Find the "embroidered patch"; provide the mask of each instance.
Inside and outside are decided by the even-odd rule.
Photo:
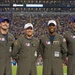
[[[27,43],[24,45],[29,46],[30,46],[30,43]]]
[[[5,41],[5,38],[0,38],[0,41]]]
[[[16,40],[14,43],[15,46],[19,44],[20,43]]]
[[[53,44],[59,44],[59,41],[53,41]]]
[[[50,43],[50,41],[46,41],[46,44],[49,45]]]
[[[9,41],[12,41],[12,38],[8,38]]]

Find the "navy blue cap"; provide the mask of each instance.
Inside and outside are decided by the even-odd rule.
[[[72,17],[72,22],[75,22],[75,16]]]
[[[7,18],[1,18],[0,21],[0,23],[6,21],[9,23],[9,19]]]

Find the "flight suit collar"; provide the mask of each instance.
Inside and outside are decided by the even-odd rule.
[[[58,37],[57,33],[56,33],[53,41]],[[47,37],[50,38],[50,35],[48,33]],[[50,39],[49,38],[49,40],[50,40]]]
[[[3,35],[1,32],[0,30],[0,35]],[[9,33],[10,32],[6,33],[9,34]]]
[[[27,38],[26,35],[24,35],[27,40],[33,40],[33,36],[32,38]]]
[[[50,38],[50,34],[46,35],[49,37],[47,38]],[[56,39],[57,33],[53,36],[55,36]]]

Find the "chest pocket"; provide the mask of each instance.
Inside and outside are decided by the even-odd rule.
[[[61,45],[61,44],[60,40],[56,41],[53,41],[53,45],[55,49],[60,49]]]

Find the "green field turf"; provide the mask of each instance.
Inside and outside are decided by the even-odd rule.
[[[37,75],[42,75],[42,66],[37,66]],[[12,75],[16,75],[16,66],[13,66],[12,69]],[[64,72],[65,74],[67,70],[65,69],[67,69],[65,65],[63,68],[64,70]]]

